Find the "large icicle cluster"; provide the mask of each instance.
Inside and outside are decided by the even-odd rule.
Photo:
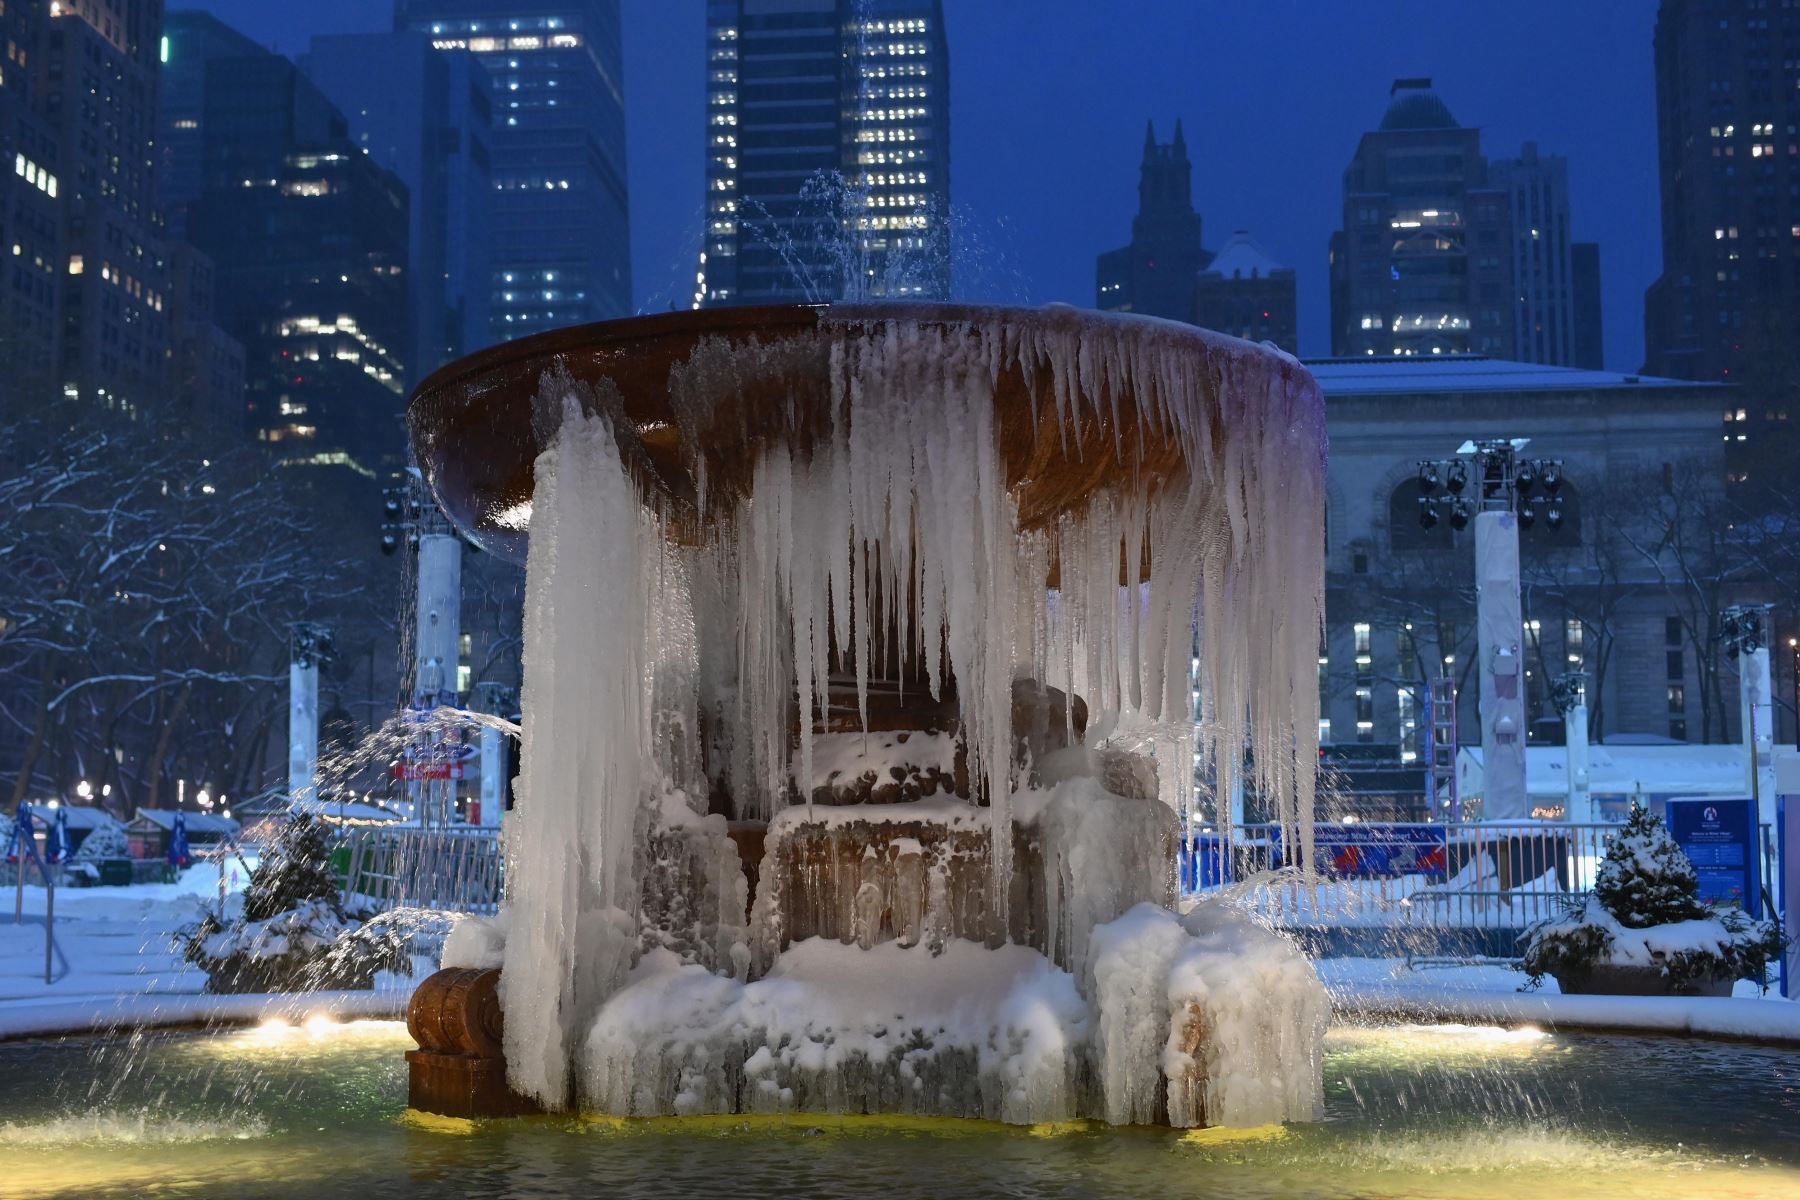
[[[1184,807],[1195,749],[1228,789],[1249,739],[1257,786],[1299,844],[1309,844],[1317,710],[1315,663],[1322,589],[1323,418],[1316,384],[1292,359],[1184,326],[1053,313],[967,322],[830,316],[777,344],[709,337],[670,376],[669,409],[697,495],[679,501],[653,484],[615,388],[577,383],[559,369],[545,375],[537,409],[557,432],[537,464],[527,575],[522,802],[508,822],[512,931],[505,953],[506,1051],[514,1084],[555,1107],[567,1102],[572,1037],[622,983],[636,949],[639,874],[633,834],[671,791],[704,798],[724,780],[739,816],[770,816],[815,775],[813,721],[834,670],[852,670],[865,725],[870,682],[903,660],[936,696],[953,685],[971,792],[989,808],[995,928],[1006,930],[1015,770],[1011,723],[1014,678],[1035,678],[1087,699],[1090,743],[1110,734],[1156,750],[1165,799]],[[1081,457],[1111,443],[1113,466],[1069,503],[1021,515],[1021,490],[1093,466]],[[732,410],[748,388],[799,368],[792,413],[762,429]],[[1023,379],[1030,401],[1029,448],[1006,444],[997,390]],[[708,479],[708,438],[737,422],[745,480]],[[1198,692],[1190,691],[1194,628],[1199,628]]]

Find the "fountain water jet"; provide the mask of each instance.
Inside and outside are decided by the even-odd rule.
[[[507,1074],[515,1090],[550,1108],[585,1105],[623,1114],[825,1107],[1042,1120],[1079,1115],[1197,1124],[1313,1115],[1324,999],[1309,966],[1286,946],[1210,906],[1175,918],[1172,858],[1196,757],[1228,788],[1249,744],[1257,789],[1282,813],[1291,846],[1308,842],[1316,747],[1324,454],[1322,403],[1311,376],[1287,355],[1177,324],[1073,311],[864,304],[699,312],[581,327],[493,348],[427,379],[409,409],[419,461],[439,501],[469,536],[515,558],[529,530],[521,806],[508,820],[507,932],[470,933],[445,961],[499,967]]]

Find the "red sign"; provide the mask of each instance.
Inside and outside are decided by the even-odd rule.
[[[393,772],[395,778],[409,780],[459,780],[467,777],[465,763],[425,763],[399,763],[394,765]]]

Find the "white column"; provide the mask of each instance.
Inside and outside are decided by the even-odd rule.
[[[1565,740],[1568,795],[1566,819],[1572,823],[1591,823],[1596,819],[1591,800],[1589,764],[1588,713],[1584,703],[1577,703],[1565,713]]]
[[[456,702],[460,631],[461,542],[454,534],[426,533],[419,538],[416,608],[416,658],[415,703],[431,707]]]
[[[1737,660],[1740,683],[1740,726],[1746,753],[1746,793],[1759,799],[1759,823],[1772,823],[1776,820],[1772,768],[1774,713],[1768,648],[1760,645],[1755,651],[1742,653]]]
[[[497,827],[502,823],[506,783],[504,745],[505,734],[491,726],[483,725],[480,731],[480,758],[479,825],[486,827]]]
[[[319,722],[318,711],[318,668],[314,655],[295,655],[290,667],[289,751],[289,795],[295,799],[311,799],[314,793],[317,763]]]
[[[1489,820],[1528,820],[1531,812],[1526,787],[1524,696],[1524,668],[1521,651],[1522,629],[1517,517],[1510,511],[1482,511],[1475,516],[1475,549],[1478,598],[1478,641],[1483,771],[1483,818]]]

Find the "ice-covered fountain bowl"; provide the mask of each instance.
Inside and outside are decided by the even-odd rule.
[[[617,405],[616,437],[629,429],[634,468],[647,488],[677,508],[713,510],[747,487],[749,456],[768,439],[785,439],[802,449],[829,429],[834,378],[846,365],[832,356],[869,331],[927,330],[1000,344],[994,363],[993,401],[1007,484],[1018,498],[1021,525],[1038,525],[1076,508],[1097,488],[1172,472],[1180,461],[1179,431],[1159,412],[1173,397],[1144,397],[1128,379],[1093,375],[1103,359],[1176,369],[1208,395],[1228,394],[1248,367],[1267,373],[1287,391],[1311,389],[1310,374],[1286,353],[1181,323],[1053,305],[1039,308],[918,302],[869,302],[740,307],[673,312],[563,328],[508,342],[457,360],[424,379],[409,401],[408,420],[419,465],[440,506],[467,537],[486,550],[523,563],[537,457],[554,437],[562,415],[539,402],[547,372],[595,386]],[[1322,452],[1322,409],[1301,407],[1296,418],[1311,425],[1296,451]],[[1145,433],[1129,445],[1118,434],[1127,428]],[[1081,372],[1071,379],[1057,378],[1065,363]],[[700,487],[723,489],[702,500]]]
[[[1220,908],[1176,914],[1173,858],[1198,756],[1232,776],[1253,741],[1256,787],[1302,845],[1312,800],[1322,568],[1324,417],[1316,381],[1289,355],[1189,326],[1118,314],[937,304],[843,304],[670,313],[548,333],[475,354],[424,381],[408,412],[419,464],[441,506],[472,540],[527,563],[520,802],[505,822],[510,872],[504,917],[487,938],[467,937],[415,999],[414,1103],[463,1115],[536,1105],[628,1116],[814,1111],[1198,1125],[1312,1116],[1319,1106],[1324,994],[1303,956]]]

